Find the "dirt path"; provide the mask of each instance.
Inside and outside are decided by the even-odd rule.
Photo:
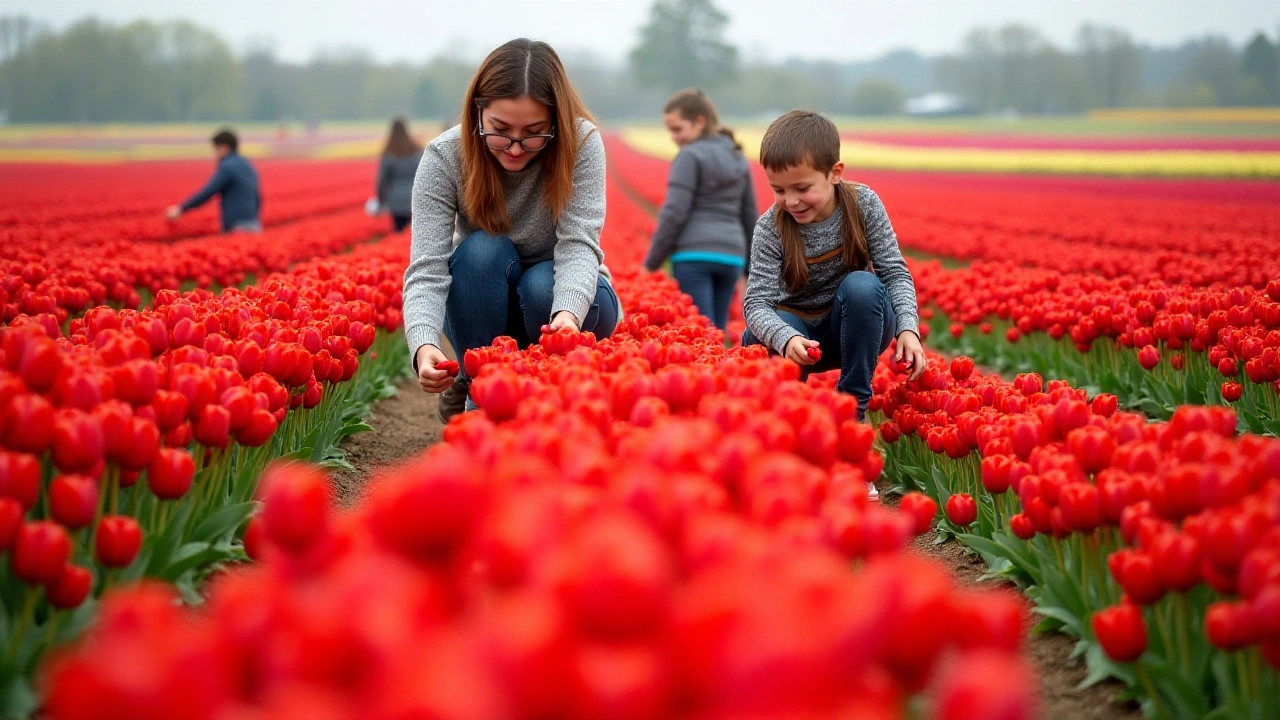
[[[400,382],[397,394],[376,404],[367,421],[375,430],[348,437],[341,446],[347,451],[347,459],[355,467],[355,471],[341,471],[333,474],[335,492],[340,506],[349,507],[359,503],[364,485],[371,475],[381,468],[417,454],[440,441],[443,426],[437,415],[438,395],[423,393],[415,376]]]

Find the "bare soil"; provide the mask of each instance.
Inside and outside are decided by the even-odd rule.
[[[404,459],[415,456],[440,440],[443,426],[437,414],[438,395],[422,392],[416,377],[409,377],[399,383],[397,394],[376,404],[366,421],[374,430],[347,437],[341,447],[347,452],[347,460],[355,467],[355,471],[339,471],[332,474],[337,503],[343,507],[349,507],[359,504],[366,481],[380,469]]]

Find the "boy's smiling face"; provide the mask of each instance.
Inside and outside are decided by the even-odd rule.
[[[842,179],[844,163],[837,163],[827,174],[806,164],[775,171],[766,169],[766,174],[773,192],[776,207],[789,213],[800,225],[826,220],[835,210],[835,188]]]

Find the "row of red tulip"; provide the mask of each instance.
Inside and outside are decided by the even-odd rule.
[[[1031,717],[1035,682],[1018,654],[1026,630],[1023,606],[1011,594],[959,592],[942,568],[898,552],[919,526],[916,517],[867,504],[867,482],[881,471],[871,427],[857,423],[852,398],[797,382],[799,367],[755,349],[729,349],[668,277],[637,270],[652,224],[631,202],[612,191],[605,243],[626,317],[608,340],[561,330],[522,350],[509,337],[463,356],[481,412],[462,415],[445,428],[445,443],[372,481],[366,502],[351,515],[333,516],[326,477],[293,465],[272,471],[263,481],[264,510],[245,538],[262,565],[216,582],[205,612],[181,613],[161,588],[143,587],[108,598],[101,623],[81,647],[49,666],[47,709],[50,718],[165,716],[535,718],[896,717],[914,716],[908,701],[925,690],[937,718]],[[861,572],[850,574],[849,559],[861,560]]]
[[[1273,717],[1280,713],[1280,443],[1280,439],[1237,435],[1234,411],[1220,407],[1181,407],[1166,425],[1118,410],[1115,395],[1092,397],[1058,380],[1046,384],[1038,374],[1022,374],[1012,383],[976,372],[969,357],[958,357],[948,365],[937,357],[914,383],[884,366],[877,371],[871,410],[882,422],[878,431],[886,445],[888,474],[910,489],[926,492],[949,519],[941,527],[984,556],[994,572],[1026,588],[1049,623],[1083,639],[1094,679],[1110,674],[1131,684],[1153,717]]]
[[[176,223],[166,222],[162,210],[198,188],[207,179],[212,167],[204,162],[67,165],[3,166],[0,170],[0,188],[7,200],[0,214],[0,242],[7,246],[37,241],[70,243],[83,248],[88,244],[118,241],[166,241],[219,233],[217,202],[189,213]],[[267,161],[257,164],[264,196],[262,220],[268,227],[318,214],[355,207],[373,185],[368,163]]]
[[[1157,191],[1168,184],[1152,180],[1150,191],[1113,199],[1077,191],[1002,188],[997,192],[970,184],[936,183],[926,177],[889,174],[874,185],[889,206],[903,248],[955,258],[999,258],[999,262],[977,261],[965,268],[951,269],[936,263],[912,262],[922,312],[940,349],[967,354],[998,369],[1032,370],[1120,396],[1127,405],[1166,419],[1179,404],[1233,403],[1245,427],[1256,433],[1280,434],[1280,259],[1280,212],[1270,203],[1162,199]],[[614,138],[610,149],[628,160],[615,171],[650,202],[661,203],[668,162],[639,153]],[[757,165],[756,187],[761,203],[772,202]]]
[[[357,210],[325,214],[270,228],[258,235],[211,236],[161,244],[118,241],[101,243],[88,254],[83,246],[61,242],[41,242],[6,248],[0,260],[0,320],[8,324],[18,315],[53,314],[59,325],[93,307],[109,303],[114,307],[139,308],[158,292],[187,288],[234,287],[263,274],[286,271],[291,264],[314,257],[323,257],[346,250],[385,231],[385,224]]]
[[[101,305],[68,322],[65,335],[57,315],[20,316],[0,332],[0,553],[8,553],[10,572],[0,582],[7,632],[2,672],[6,685],[29,672],[49,645],[75,636],[92,617],[92,598],[114,584],[150,577],[173,581],[187,597],[197,597],[198,585],[213,565],[245,557],[238,536],[251,511],[258,476],[270,460],[283,456],[341,465],[333,447],[346,435],[366,428],[360,417],[407,366],[407,353],[400,335],[400,283],[408,250],[399,238],[362,247],[359,253],[308,262],[242,290],[159,292],[151,309],[118,311]]]
[[[1280,209],[1270,202],[1170,197],[1168,181],[1150,181],[1142,188],[1113,197],[1107,195],[1112,180],[1099,179],[1081,188],[1041,188],[1028,181],[1022,188],[1005,183],[989,186],[986,178],[951,177],[942,182],[922,174],[859,172],[854,167],[845,176],[869,182],[886,203],[901,244],[912,251],[965,260],[983,259],[1144,284],[1155,280],[1175,285],[1263,288],[1280,274]],[[618,177],[656,207],[663,201],[669,162],[636,151],[617,138],[610,138],[610,152],[626,160],[613,166]],[[754,182],[761,209],[772,203],[772,194],[762,168],[753,162]]]
[[[1031,370],[1121,396],[1127,405],[1164,418],[1181,404],[1234,404],[1245,428],[1257,433],[1280,434],[1280,279],[1273,279],[1262,291],[1247,287],[1213,289],[1125,282],[998,263],[977,262],[964,269],[946,269],[935,262],[912,264],[921,300],[939,348],[972,355],[975,359],[1002,369]]]

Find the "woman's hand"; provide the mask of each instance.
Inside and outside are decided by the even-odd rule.
[[[925,354],[919,338],[913,331],[905,330],[897,335],[897,342],[893,361],[905,364],[911,371],[908,380],[913,380],[919,377],[925,366]]]
[[[578,320],[574,314],[568,311],[560,311],[551,319],[550,327],[553,332],[562,328],[569,328],[576,332],[579,331]]]
[[[810,340],[800,335],[796,335],[789,340],[785,347],[785,357],[802,366],[807,366],[812,365],[818,360],[809,354],[809,348],[817,348],[820,344],[816,341]]]
[[[447,370],[437,368],[438,364],[448,359],[439,348],[433,345],[422,345],[416,352],[419,382],[423,390],[430,393],[440,393],[453,384],[454,379]]]

